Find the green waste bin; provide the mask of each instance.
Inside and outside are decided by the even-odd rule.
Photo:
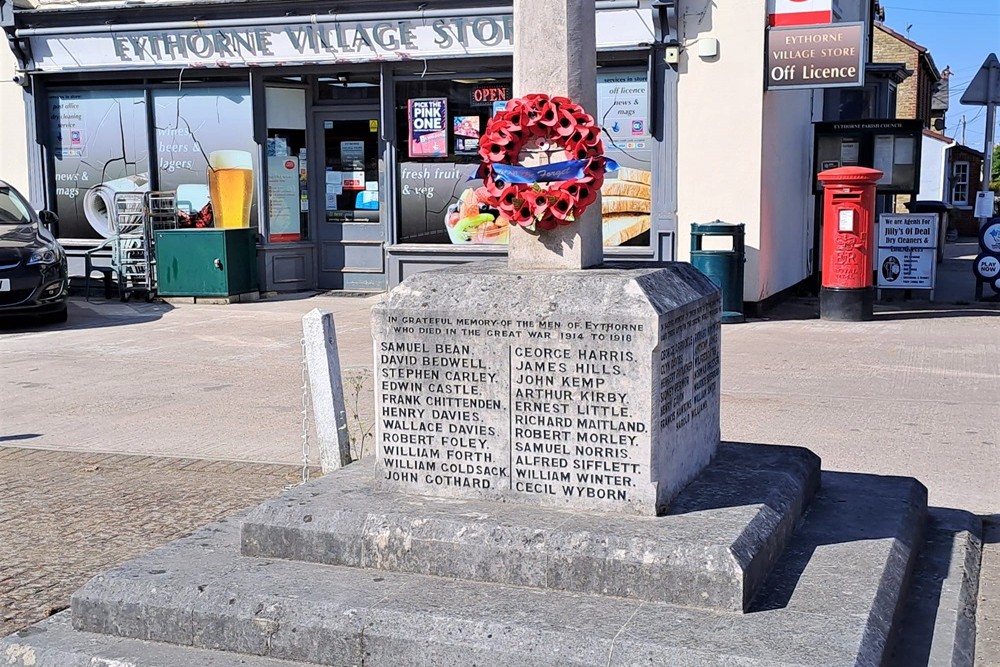
[[[721,321],[725,323],[736,323],[745,321],[743,306],[745,249],[745,225],[715,221],[710,223],[692,223],[691,228],[691,264],[705,275],[722,290],[722,305],[723,311]],[[703,242],[706,237],[728,237],[732,238],[731,249],[703,249]]]

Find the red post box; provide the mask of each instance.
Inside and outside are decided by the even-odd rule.
[[[824,187],[822,262],[822,276],[820,296],[821,319],[844,321],[865,321],[873,318],[874,289],[872,285],[875,238],[874,225],[877,181],[884,175],[882,171],[861,167],[843,167],[820,172],[817,177]]]

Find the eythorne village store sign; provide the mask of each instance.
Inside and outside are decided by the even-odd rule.
[[[63,32],[58,29],[22,30],[18,34],[30,38],[35,70],[39,71],[90,70],[173,66],[186,67],[244,67],[248,66],[402,60],[508,54],[513,53],[513,18],[511,14],[372,21],[337,20],[333,17],[316,17],[316,21],[249,26],[216,25],[212,22],[184,22],[157,25],[155,30],[115,30],[115,26],[95,26],[87,32]],[[634,45],[636,34],[649,35],[647,21],[636,11],[601,11],[597,37],[603,48]]]
[[[865,29],[864,23],[838,23],[828,25],[769,29],[767,41],[767,89],[796,89],[862,86],[864,81]]]

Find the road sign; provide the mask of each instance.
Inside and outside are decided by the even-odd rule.
[[[960,104],[985,106],[989,104],[1000,104],[1000,61],[995,54],[990,54],[967,88],[960,100]],[[992,87],[990,83],[991,75],[993,78]]]

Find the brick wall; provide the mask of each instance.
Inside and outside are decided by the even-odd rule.
[[[918,118],[918,84],[921,72],[918,50],[902,41],[889,33],[876,26],[874,30],[873,54],[872,61],[878,63],[903,63],[913,74],[897,87],[897,99],[896,118]]]

